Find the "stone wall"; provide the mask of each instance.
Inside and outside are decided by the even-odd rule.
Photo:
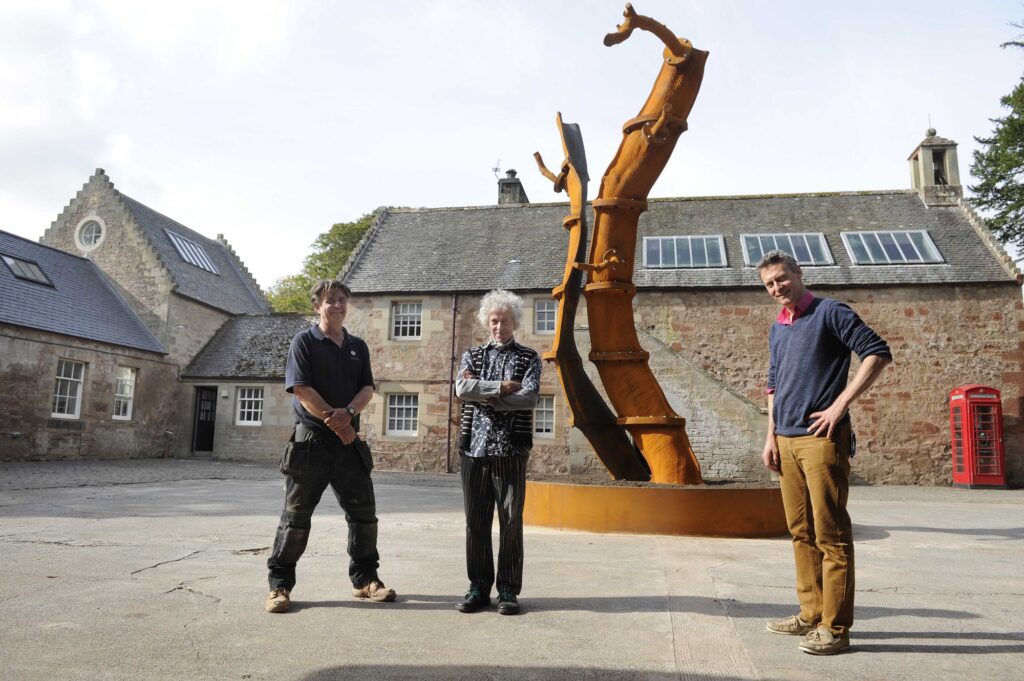
[[[817,294],[845,301],[889,342],[895,358],[874,388],[851,408],[860,448],[852,471],[856,479],[877,484],[911,484],[946,485],[952,480],[948,408],[948,391],[963,384],[980,383],[1002,391],[1007,472],[1013,485],[1024,485],[1024,429],[1021,422],[1021,398],[1024,385],[1024,356],[1021,341],[1024,324],[1020,288],[1010,285],[948,287],[904,287],[885,289],[814,289]],[[763,394],[767,373],[767,332],[779,308],[761,291],[724,291],[720,292],[644,292],[636,298],[636,325],[702,368],[710,376],[759,405],[767,405]],[[813,288],[813,271],[807,278]],[[851,372],[859,366],[855,359]]]
[[[346,327],[366,340],[370,348],[377,391],[361,422],[361,432],[373,449],[377,465],[383,469],[437,471],[458,470],[458,433],[459,401],[452,399],[452,296],[381,296],[352,298]],[[568,472],[568,415],[554,368],[546,363],[542,376],[541,394],[555,397],[555,438],[536,437],[529,465],[532,473]],[[419,395],[419,429],[416,436],[388,435],[385,426],[387,395],[395,393],[414,393]],[[455,369],[463,352],[484,340],[484,331],[475,318],[481,295],[458,295],[455,328]],[[419,340],[394,340],[390,338],[391,304],[396,301],[421,301],[423,311],[422,334]],[[527,296],[522,325],[515,335],[520,342],[542,353],[551,347],[552,334],[534,334],[533,301],[538,298],[549,299],[544,293]]]
[[[101,459],[165,457],[173,454],[173,442],[168,432],[175,428],[178,406],[176,390],[167,388],[176,384],[177,367],[157,354],[0,324],[0,381],[5,389],[0,394],[0,460],[43,459]],[[86,363],[80,412],[78,419],[51,417],[57,362],[62,358]],[[115,382],[118,367],[133,367],[137,372],[131,420],[112,419]]]
[[[180,382],[178,402],[182,405],[179,423],[180,434],[176,439],[176,455],[183,457],[235,460],[270,461],[278,460],[292,432],[294,421],[291,408],[291,395],[285,391],[283,381],[236,380],[221,379],[217,380],[191,380]],[[217,391],[217,404],[212,452],[194,452],[192,448],[196,395],[198,386],[215,387]],[[263,388],[263,415],[261,425],[240,424],[237,419],[239,388]]]
[[[1014,486],[1024,484],[1024,426],[1020,417],[1024,380],[1024,312],[1018,287],[1011,285],[816,290],[820,294],[846,301],[889,342],[896,358],[873,389],[853,406],[852,413],[860,446],[853,473],[856,480],[876,484],[949,484],[952,479],[947,397],[952,388],[969,383],[987,384],[1002,391],[1008,478]],[[687,428],[707,478],[765,480],[768,476],[758,462],[766,421],[767,333],[779,309],[761,290],[710,291],[640,292],[635,299],[636,322],[641,341],[651,354],[650,363],[674,408],[688,419]],[[393,341],[388,338],[390,303],[398,297],[355,298],[347,326],[370,343],[379,390],[363,424],[384,469],[441,470],[457,467],[456,446],[458,403],[454,404],[450,450],[448,443],[448,406],[452,313],[450,296],[423,296],[425,333],[420,341]],[[536,445],[530,470],[542,473],[586,472],[602,468],[583,438],[571,436],[568,415],[553,365],[546,364],[542,392],[556,397],[556,438]],[[421,394],[420,433],[415,437],[397,437],[384,434],[384,401],[388,392],[413,392]],[[456,356],[484,338],[475,319],[478,296],[459,296],[456,323]],[[528,295],[527,315],[516,338],[542,352],[550,347],[551,335],[533,335],[532,301],[545,294]],[[587,348],[585,308],[581,306],[577,336],[584,356]]]

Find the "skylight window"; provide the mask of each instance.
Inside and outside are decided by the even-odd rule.
[[[6,255],[1,255],[3,260],[15,277],[22,279],[39,283],[50,286],[54,285],[45,275],[40,268],[37,263]]]
[[[756,266],[764,254],[774,250],[781,250],[793,256],[801,266],[809,266],[832,265],[834,261],[822,233],[778,233],[756,235],[742,234],[741,239],[746,266]]]
[[[644,237],[644,267],[666,269],[720,267],[726,266],[724,242],[722,236],[672,236],[668,237]]]
[[[915,264],[943,263],[944,260],[926,231],[891,231],[845,232],[841,234],[844,243],[852,261],[858,265]]]
[[[219,273],[202,246],[175,233],[169,230],[165,230],[168,236],[183,260],[195,266],[215,274]]]

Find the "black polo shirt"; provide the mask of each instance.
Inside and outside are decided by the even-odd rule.
[[[295,335],[291,342],[286,363],[285,384],[287,392],[294,393],[294,386],[310,386],[333,408],[346,408],[358,392],[366,386],[374,386],[368,347],[364,341],[345,330],[343,343],[340,347],[315,325]],[[296,422],[321,431],[325,428],[323,421],[307,412],[296,396],[293,400],[293,408]],[[359,423],[357,415],[352,426],[358,431]]]

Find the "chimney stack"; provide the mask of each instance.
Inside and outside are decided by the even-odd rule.
[[[513,169],[506,170],[506,178],[498,179],[498,187],[499,191],[498,200],[498,205],[509,204],[525,204],[530,203],[521,182],[516,176],[517,172]]]

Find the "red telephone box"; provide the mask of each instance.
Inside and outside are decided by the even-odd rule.
[[[953,389],[950,394],[950,421],[952,445],[953,469],[953,487],[982,488],[1006,488],[1005,459],[1003,440],[1001,402],[1000,392],[996,389],[980,385],[967,385]]]

